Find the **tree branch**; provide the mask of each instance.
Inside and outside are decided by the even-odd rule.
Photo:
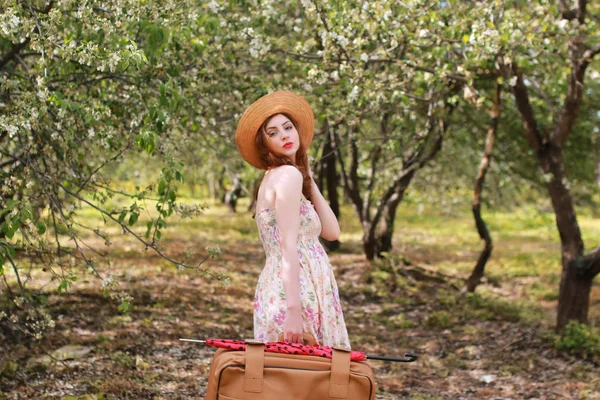
[[[571,20],[576,18],[577,16],[577,9],[571,9],[565,0],[559,0],[560,10],[560,15],[561,19]]]
[[[8,166],[18,163],[20,161],[16,158],[13,158],[13,159],[6,161],[0,164],[0,169],[1,169]]]
[[[577,17],[578,20],[580,24],[584,24],[586,15],[586,12],[587,0],[578,0]]]
[[[522,75],[514,63],[512,66],[512,72],[517,79],[514,88],[513,86],[513,91],[517,106],[523,120],[527,139],[531,148],[537,153],[541,150],[543,143],[542,135],[540,135],[534,113],[530,103],[528,90],[524,83]]]
[[[551,140],[556,146],[562,146],[568,137],[577,118],[583,97],[584,89],[584,81],[585,73],[591,61],[600,51],[600,44],[585,51],[579,60],[578,54],[578,46],[571,42],[570,47],[570,54],[572,66],[566,98],[562,112],[553,132]]]
[[[200,268],[200,266],[206,259],[201,262],[195,267],[187,265],[175,260],[163,253],[155,243],[149,243],[143,239],[124,223],[115,218],[111,214],[73,192],[57,181],[57,186],[61,188],[65,192],[73,197],[95,209],[115,222],[125,231],[132,235],[136,239],[147,247],[153,249],[157,254],[178,267],[193,269],[204,274],[204,275],[222,281],[225,277],[218,275],[214,275],[204,268]]]
[[[381,154],[381,145],[375,145],[371,151],[369,157],[371,161],[371,168],[367,184],[365,196],[365,201],[363,207],[363,213],[366,219],[370,219],[370,215],[371,199],[372,193],[375,183],[375,177],[377,169],[378,162],[380,158]]]
[[[596,55],[600,54],[600,44],[597,45],[589,49],[584,53],[582,58],[582,62],[589,64]],[[584,67],[587,68],[587,65]]]
[[[582,262],[578,266],[578,274],[581,278],[588,279],[593,279],[596,275],[600,274],[600,245],[593,250],[588,254],[584,256]]]
[[[105,166],[111,162],[116,160],[131,147],[132,143],[130,141],[123,149],[118,152],[112,157],[101,162],[99,166],[94,169],[89,175],[86,180],[82,183],[76,193],[78,194],[87,186],[89,182],[96,173]]]
[[[546,92],[541,85],[535,78],[529,77],[528,78],[529,82],[530,81],[540,94],[544,100],[548,108],[553,116],[556,116],[557,114],[556,110],[551,100]]]
[[[0,70],[14,58],[18,55],[21,50],[28,45],[31,39],[28,35],[24,41],[13,46],[9,52],[4,55],[0,61]],[[48,14],[53,6],[54,0],[52,0],[42,9],[34,8],[31,12],[35,11],[44,14]],[[36,27],[39,31],[39,27],[37,25],[37,19],[36,21]]]
[[[21,293],[26,300],[25,292],[24,288],[18,272],[18,269],[16,265],[13,260],[8,253],[5,253],[6,257],[9,261],[12,266],[14,272],[17,279],[18,284],[20,288]]]
[[[4,66],[10,62],[20,51],[28,45],[30,41],[30,37],[27,37],[24,41],[13,46],[0,60],[0,70],[4,68]]]
[[[377,203],[376,212],[372,220],[372,226],[377,226],[383,215],[384,210],[387,203],[390,198],[404,189],[404,184],[407,180],[408,176],[412,175],[426,164],[430,160],[434,157],[437,152],[441,149],[441,145],[445,131],[448,125],[444,118],[439,124],[440,130],[433,144],[427,153],[422,155],[420,151],[406,164],[401,173],[389,187]],[[423,142],[427,142],[429,137],[436,131],[435,117],[434,112],[436,101],[432,100],[429,105],[427,116],[427,136]]]
[[[326,124],[329,128],[329,139],[331,143],[333,150],[337,155],[337,160],[339,161],[341,174],[344,186],[346,188],[346,192],[350,185],[348,176],[345,169],[341,152],[339,148],[339,140],[336,140],[337,136],[333,131],[329,123]]]

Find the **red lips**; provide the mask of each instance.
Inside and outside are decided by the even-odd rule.
[[[286,148],[291,148],[293,146],[293,142],[288,142],[284,144],[283,147]]]

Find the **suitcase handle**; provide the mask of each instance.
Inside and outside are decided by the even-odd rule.
[[[264,344],[261,342],[247,342],[245,353],[245,374],[244,391],[252,393],[261,393],[263,389],[264,375],[264,365],[265,361]],[[344,348],[334,347],[332,351],[331,373],[330,377],[329,392],[329,397],[344,399],[348,397],[349,390],[350,368],[351,363],[350,356],[350,351]],[[311,334],[304,334],[309,336],[314,340]]]
[[[303,333],[303,344],[313,346],[318,346],[319,344],[315,338],[311,333],[305,333],[307,332]],[[280,342],[284,342],[284,334],[280,333],[278,340]]]
[[[261,393],[263,389],[264,357],[265,359],[264,350],[264,344],[260,342],[247,342],[245,353],[245,369],[244,376],[245,374],[244,390],[245,392],[256,393]]]

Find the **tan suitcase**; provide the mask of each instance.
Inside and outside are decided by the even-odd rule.
[[[344,349],[334,348],[332,358],[265,352],[263,342],[248,341],[245,351],[233,351],[222,349],[217,350],[212,360],[206,397],[207,400],[311,400],[327,399],[375,400],[376,386],[374,375],[369,365],[365,362],[350,361],[350,352]]]

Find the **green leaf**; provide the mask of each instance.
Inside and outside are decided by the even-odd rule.
[[[42,305],[48,305],[48,300],[47,296],[43,295],[39,295],[37,298],[37,302]]]
[[[145,237],[148,239],[150,235],[151,230],[153,225],[153,221],[149,221],[147,224],[147,230],[145,234]]]
[[[184,183],[184,179],[183,174],[182,174],[178,171],[177,170],[175,174],[176,180],[177,180],[181,182],[182,183]]]
[[[12,210],[16,205],[20,204],[20,201],[18,200],[9,199],[7,202],[7,209]]]
[[[9,257],[14,258],[16,254],[16,252],[15,248],[9,245],[8,246],[4,248],[7,250],[5,250]]]
[[[69,288],[71,284],[72,283],[65,279],[63,279],[59,285],[57,289],[58,294],[62,294],[64,292],[68,292]]]
[[[33,218],[33,211],[30,204],[27,204],[21,212],[21,216],[23,220],[32,220]]]
[[[135,212],[131,212],[130,216],[129,221],[128,220],[130,226],[133,226],[137,221],[138,220],[139,214]]]
[[[166,181],[163,179],[161,179],[159,183],[158,189],[158,193],[161,197],[162,196],[165,194],[166,189],[168,185]]]
[[[118,309],[121,313],[127,313],[130,309],[131,306],[129,301],[125,300],[123,300],[119,306]]]
[[[161,105],[166,107],[168,105],[168,101],[166,92],[166,88],[165,84],[161,84],[160,87],[160,92],[159,101]]]
[[[160,239],[162,235],[161,232],[162,231],[156,231],[156,235],[157,239],[161,240]]]
[[[46,231],[46,226],[43,222],[39,221],[37,222],[36,223],[37,232],[39,235],[43,235]]]
[[[10,220],[6,220],[2,223],[2,227],[1,228],[5,235],[10,239],[11,239],[13,235],[11,231],[10,225]]]
[[[123,210],[120,214],[118,220],[120,221],[118,222],[123,222],[123,221],[127,214],[127,210]]]

